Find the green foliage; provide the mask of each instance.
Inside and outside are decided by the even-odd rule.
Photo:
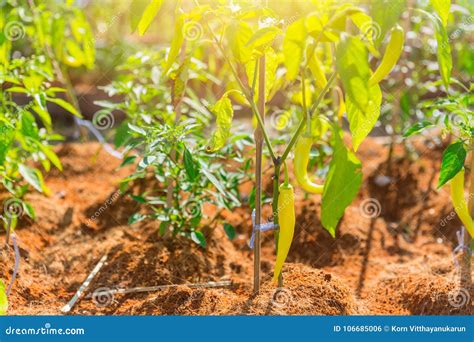
[[[362,180],[361,163],[354,154],[344,144],[337,129],[334,136],[334,147],[333,158],[330,164],[328,175],[325,184],[322,199],[321,220],[323,225],[333,237],[335,237],[337,225],[344,212],[346,207],[353,201],[359,190]]]
[[[425,120],[423,121],[415,124],[406,131],[403,136],[405,137],[405,138],[415,134],[417,134],[421,132],[426,128],[434,126],[431,122]]]
[[[182,72],[184,63],[170,70],[168,76],[163,70],[164,50],[150,53],[140,52],[129,57],[126,63],[118,68],[123,72],[116,80],[104,88],[109,95],[122,95],[122,102],[97,101],[104,111],[120,110],[126,114],[126,119],[116,131],[115,144],[125,148],[126,155],[123,164],[136,163],[137,167],[135,172],[122,182],[122,189],[127,189],[131,198],[140,203],[140,210],[130,218],[129,223],[133,224],[148,219],[160,221],[160,233],[185,236],[205,248],[206,244],[205,236],[200,230],[204,218],[208,215],[204,205],[230,209],[240,204],[238,186],[246,175],[245,169],[227,167],[226,163],[233,160],[245,165],[244,150],[252,141],[248,134],[243,134],[230,138],[230,126],[229,122],[232,118],[232,108],[227,93],[208,109],[201,104],[188,89],[186,85],[190,82],[207,81],[207,72],[197,60],[186,60],[186,73]],[[210,152],[207,128],[215,116],[223,131],[216,149]],[[168,87],[170,77],[175,83],[178,78],[182,80],[182,88],[179,96],[171,93],[175,86]],[[233,142],[232,146],[225,144],[228,137]],[[138,185],[145,181],[147,186],[143,189]],[[175,110],[179,104],[179,116]]]
[[[85,67],[89,69],[93,67],[95,59],[94,38],[90,27],[83,12],[68,1],[43,1],[37,4],[33,2],[7,0],[0,3],[0,85],[2,89],[0,96],[0,189],[5,189],[21,204],[25,213],[32,218],[36,216],[33,207],[28,203],[20,200],[30,188],[46,194],[50,194],[43,178],[43,171],[49,172],[52,165],[62,171],[62,165],[52,146],[56,142],[62,140],[61,136],[54,134],[50,110],[51,106],[59,106],[77,117],[81,116],[78,110],[65,99],[67,90],[53,85],[57,81],[64,82],[65,71],[70,67]]]
[[[463,141],[458,141],[448,146],[446,150],[444,151],[438,184],[438,189],[442,186],[455,176],[464,166],[464,163],[466,158],[467,152],[464,145]]]
[[[219,101],[217,101],[215,105],[213,105],[211,109],[212,113],[216,116],[217,120],[216,122],[217,126],[216,130],[212,136],[209,145],[209,151],[215,151],[223,147],[230,135],[231,125],[232,127],[233,110],[231,101],[229,99],[227,94],[224,94]]]
[[[161,7],[163,1],[161,0],[151,0],[145,10],[142,17],[138,23],[137,28],[138,26],[138,31],[140,35],[144,35],[146,31],[155,17],[158,13]]]
[[[447,91],[449,90],[450,80],[452,68],[452,61],[451,50],[449,42],[449,38],[446,31],[445,27],[442,22],[440,18],[425,11],[421,10],[419,11],[428,17],[433,24],[435,31],[435,35],[437,42],[437,54],[438,62],[443,83]]]
[[[0,317],[1,315],[5,315],[7,314],[8,306],[8,300],[6,294],[6,289],[4,284],[0,279]]]

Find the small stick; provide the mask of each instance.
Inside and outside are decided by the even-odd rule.
[[[8,288],[5,295],[9,296],[13,287],[15,281],[18,273],[20,262],[20,253],[17,242],[15,236],[16,235],[11,235],[11,239],[13,243],[15,255],[15,263],[11,280],[10,281]]]
[[[173,288],[181,286],[185,286],[193,288],[208,288],[223,287],[232,286],[232,281],[223,281],[219,282],[214,282],[191,284],[176,284],[155,286],[145,287],[140,287],[125,289],[120,289],[122,288],[100,291],[99,290],[98,294],[103,295],[128,294],[134,293],[155,292],[161,290]],[[85,298],[91,298],[93,297],[98,293],[89,293]]]
[[[100,260],[93,270],[89,275],[84,282],[80,287],[74,296],[61,310],[61,312],[66,313],[70,312],[76,303],[87,289],[90,284],[94,278],[99,272],[104,265],[107,259],[107,254],[109,253],[106,253]]]
[[[7,215],[7,227],[6,236],[5,245],[8,246],[11,233],[11,229],[12,217],[13,216]]]

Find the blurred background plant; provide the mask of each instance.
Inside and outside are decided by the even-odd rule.
[[[229,144],[221,151],[212,153],[207,149],[209,130],[213,119],[213,115],[208,103],[201,103],[190,88],[179,88],[176,74],[171,81],[164,78],[160,64],[166,54],[165,50],[150,52],[139,52],[131,56],[117,69],[120,73],[110,85],[103,87],[104,91],[110,96],[120,95],[122,102],[100,101],[95,103],[103,107],[95,116],[98,121],[114,122],[113,116],[121,113],[126,116],[115,131],[114,143],[117,148],[124,148],[125,155],[122,165],[137,163],[136,171],[122,182],[122,192],[129,190],[130,197],[146,208],[131,216],[129,221],[130,225],[148,218],[160,222],[159,230],[161,235],[181,235],[189,238],[204,247],[206,243],[205,236],[198,227],[202,228],[202,221],[212,205],[215,216],[210,218],[212,223],[220,220],[219,214],[221,208],[231,209],[241,205],[239,186],[246,178],[252,162],[246,156],[252,142],[251,136],[247,133],[236,131]],[[193,59],[186,64],[186,75],[179,75],[188,82],[197,84],[208,82],[214,78],[208,73],[200,61]],[[232,226],[225,225],[226,232],[231,239],[235,234]],[[176,103],[175,96],[181,96],[179,109],[171,104]],[[177,88],[181,89],[187,93],[177,94]],[[170,89],[170,82],[176,85]]]
[[[31,188],[48,195],[49,191],[44,183],[42,171],[49,171],[52,165],[62,170],[61,162],[52,149],[54,142],[63,140],[62,136],[54,133],[53,126],[52,112],[58,107],[77,117],[81,117],[71,84],[67,82],[64,74],[68,67],[83,67],[92,68],[94,63],[94,49],[92,33],[83,13],[69,2],[46,1],[37,6],[33,2],[21,1],[1,1],[0,7],[0,82],[2,89],[0,96],[0,184],[15,201],[6,201],[3,210],[3,224],[7,230],[14,230],[18,217],[25,213],[33,219],[35,215],[33,207],[22,199],[27,191]],[[65,89],[59,82],[64,83]]]

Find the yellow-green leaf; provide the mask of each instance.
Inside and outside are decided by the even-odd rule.
[[[76,108],[68,102],[60,98],[47,98],[47,101],[54,103],[71,113],[76,116],[80,118],[82,118],[82,115],[78,112]]]
[[[321,217],[321,221],[325,229],[335,238],[336,232],[336,227],[346,208],[353,201],[359,190],[362,180],[361,163],[357,158],[354,153],[349,150],[345,145],[340,135],[341,131],[334,126],[333,158],[330,164],[327,178],[325,182],[322,196]]]
[[[449,38],[447,34],[446,30],[441,21],[439,17],[425,11],[418,10],[425,15],[433,22],[435,31],[435,35],[437,42],[437,56],[441,77],[447,92],[449,87],[452,69],[452,61],[451,50],[449,42]]]
[[[278,57],[275,51],[269,46],[265,51],[265,97],[266,101],[270,100],[270,96],[275,92],[272,91],[275,84],[277,68],[278,68]],[[246,73],[250,88],[252,85],[253,79],[255,76],[255,59],[254,59],[245,64]],[[258,94],[259,89],[258,84],[258,75],[256,75],[257,79],[257,83],[255,89],[255,101],[257,101],[259,95]]]
[[[380,33],[380,30],[377,25],[372,19],[371,17],[363,12],[357,12],[350,15],[350,17],[354,23],[359,29],[364,40],[366,41],[371,54],[378,58],[380,54],[375,46],[375,40]]]
[[[371,73],[370,67],[368,61],[368,53],[366,47],[359,37],[344,35],[337,47],[336,52],[336,65],[337,71],[341,79],[348,98],[352,103],[357,105],[360,111],[364,111],[369,101],[370,96],[368,83]]]
[[[216,117],[216,129],[210,141],[208,148],[209,151],[215,151],[223,147],[227,140],[230,135],[230,131],[232,123],[233,115],[233,109],[231,101],[228,97],[228,93],[225,93],[216,103],[211,109],[211,111]]]
[[[294,22],[287,28],[283,42],[283,47],[284,61],[287,71],[286,77],[289,81],[295,79],[299,72],[299,68],[304,54],[306,35],[307,35],[305,23],[305,17]]]
[[[247,63],[251,59],[252,55],[252,49],[246,46],[246,44],[252,36],[252,30],[249,24],[245,22],[241,21],[233,20],[226,30],[226,34],[233,56],[238,62],[243,63]]]
[[[184,15],[179,15],[176,20],[175,24],[173,41],[172,39],[170,50],[169,50],[165,65],[163,69],[163,74],[167,74],[170,69],[176,60],[179,54],[184,41],[183,29],[184,23]]]
[[[352,144],[356,152],[362,142],[374,127],[380,115],[380,108],[382,100],[382,93],[378,84],[374,84],[369,91],[369,100],[367,105],[363,110],[352,101],[350,97],[347,97],[346,106],[347,115],[350,125],[350,129],[352,136]]]
[[[266,47],[272,44],[274,40],[278,33],[280,33],[280,29],[279,29],[275,27],[271,26],[269,27],[265,27],[260,29],[255,32],[246,44],[247,48],[248,47],[258,48],[263,46]]]
[[[158,13],[160,9],[163,2],[163,0],[152,0],[146,8],[138,24],[138,31],[140,35],[144,35],[153,20]]]
[[[326,86],[327,82],[327,80],[322,64],[314,51],[312,54],[309,47],[307,53],[308,62],[308,66],[314,78],[316,85],[321,89],[322,89]]]
[[[6,288],[3,282],[0,279],[0,317],[1,315],[5,315],[7,314],[8,306],[8,300],[6,294]]]
[[[449,16],[450,11],[451,1],[449,0],[430,0],[430,2],[433,7],[441,19],[443,26],[446,27]]]

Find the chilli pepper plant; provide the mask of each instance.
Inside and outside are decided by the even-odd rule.
[[[7,244],[11,233],[16,227],[19,216],[24,213],[34,220],[35,214],[33,206],[24,200],[25,193],[31,188],[48,195],[49,191],[43,180],[43,170],[47,172],[53,166],[61,170],[61,162],[53,150],[52,144],[63,139],[60,135],[53,133],[53,123],[50,113],[51,105],[59,106],[76,116],[80,116],[78,109],[62,97],[68,90],[55,85],[67,65],[92,67],[94,60],[94,47],[88,24],[82,12],[68,2],[44,1],[37,8],[33,1],[6,1],[0,2],[0,186],[3,202],[1,218],[1,224],[6,230]],[[0,280],[0,314],[4,311],[6,304],[3,295],[3,284]]]
[[[232,79],[226,79],[226,88],[212,107],[216,120],[216,127],[208,143],[208,151],[214,153],[222,149],[230,136],[234,105],[245,106],[252,114],[256,122],[255,137],[255,269],[254,288],[258,292],[260,284],[260,236],[262,193],[262,155],[269,158],[273,165],[273,198],[272,203],[277,255],[274,277],[279,286],[283,285],[282,267],[289,251],[295,228],[294,192],[285,165],[294,154],[293,167],[298,185],[306,192],[322,195],[321,222],[325,229],[335,238],[338,223],[347,207],[357,194],[362,181],[361,164],[355,154],[378,120],[382,98],[382,94],[379,83],[388,75],[398,60],[404,44],[404,31],[397,23],[406,7],[404,1],[375,0],[369,6],[345,4],[335,1],[312,1],[305,4],[304,15],[288,18],[274,10],[271,2],[232,1],[230,5],[221,1],[191,1],[176,3],[174,36],[163,64],[162,77],[171,80],[173,92],[183,94],[194,92],[205,101],[201,84],[183,81],[182,72],[193,58],[198,58],[209,67],[211,73],[231,75]],[[327,142],[332,152],[326,177],[318,183],[308,173],[308,163],[312,145]],[[449,84],[450,58],[445,31],[438,14],[426,13],[434,22],[439,46],[439,62],[443,83]],[[270,136],[270,123],[274,114],[286,110],[287,117],[298,124],[285,127],[290,133],[274,139]],[[150,1],[138,25],[138,32],[143,34],[159,11],[162,1]],[[343,115],[347,119],[352,139],[349,145],[344,138],[342,128]],[[327,92],[334,88],[339,98],[332,106]],[[282,169],[287,173],[280,183]],[[206,89],[214,89],[208,83]]]
[[[140,52],[129,57],[122,67],[117,68],[122,72],[117,79],[103,89],[111,96],[120,94],[124,101],[117,103],[102,101],[95,102],[104,108],[95,115],[96,120],[105,120],[119,111],[125,113],[126,117],[116,131],[114,144],[118,147],[125,147],[123,166],[137,161],[136,171],[122,182],[122,192],[128,191],[131,198],[141,204],[140,211],[130,217],[129,224],[148,219],[161,221],[159,231],[161,235],[186,236],[205,248],[206,244],[205,235],[198,229],[206,213],[203,203],[217,207],[217,215],[211,219],[215,222],[220,219],[219,214],[221,208],[231,209],[240,204],[238,186],[246,177],[250,164],[243,154],[245,148],[251,145],[252,139],[247,133],[237,134],[232,138],[232,144],[212,153],[208,152],[208,140],[205,133],[213,118],[212,113],[226,102],[209,107],[203,103],[188,89],[186,99],[182,101],[176,97],[184,97],[185,91],[180,82],[198,83],[211,78],[203,67],[203,63],[196,59],[187,59],[171,78],[172,88],[168,87],[160,66],[165,54],[164,50],[150,53]],[[231,239],[235,234],[234,228],[228,224],[224,226],[227,234]],[[234,160],[237,167],[229,168],[224,164],[230,160]],[[146,188],[139,185],[146,184]]]
[[[473,88],[472,82],[467,85],[461,80],[451,77],[452,61],[450,43],[452,36],[447,36],[450,1],[440,2],[433,1],[434,14],[419,10],[418,13],[432,21],[436,33],[438,61],[443,80],[436,82],[431,82],[430,88],[444,86],[444,94],[421,102],[415,109],[423,114],[425,118],[408,129],[403,136],[408,137],[422,132],[426,129],[436,126],[441,127],[441,136],[449,138],[450,142],[443,154],[438,184],[438,188],[449,185],[451,198],[454,210],[463,224],[463,228],[458,234],[459,246],[455,249],[462,251],[459,276],[460,287],[469,291],[472,285],[472,275],[471,264],[474,230],[473,218],[474,212],[474,159],[472,155],[474,144],[474,133],[473,110],[474,98],[472,94]],[[464,197],[465,165],[468,154],[471,154],[469,170],[470,174],[470,184],[468,202]],[[464,22],[468,19],[460,19]]]
[[[462,251],[460,275],[460,287],[468,290],[472,284],[471,265],[474,231],[474,225],[472,217],[474,217],[474,204],[473,200],[474,188],[474,160],[472,151],[474,147],[474,131],[473,112],[474,98],[472,93],[473,87],[472,82],[469,88],[465,88],[462,83],[456,82],[451,85],[445,97],[425,101],[420,104],[420,109],[426,112],[426,119],[414,125],[405,133],[406,137],[420,133],[424,130],[436,126],[441,126],[442,136],[451,138],[451,144],[448,145],[443,154],[438,184],[438,188],[449,185],[451,198],[454,210],[463,224],[464,233],[459,235],[463,237],[459,247]],[[469,164],[470,178],[469,196],[467,202],[464,194],[465,180],[465,165],[468,153],[471,155]]]

